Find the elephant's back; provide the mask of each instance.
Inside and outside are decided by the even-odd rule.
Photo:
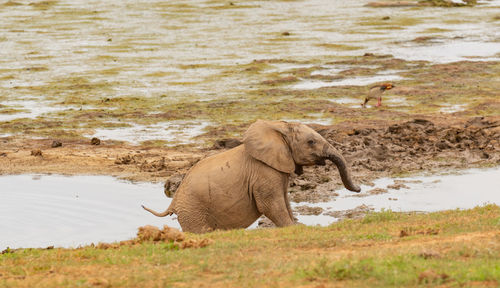
[[[190,169],[184,178],[175,194],[174,198],[188,198],[192,200],[196,198],[208,201],[210,197],[210,193],[222,190],[232,190],[231,187],[240,182],[246,177],[242,175],[244,156],[244,151],[243,144],[232,149],[213,155],[201,160]]]
[[[245,219],[238,219],[249,214],[255,214],[255,209],[252,197],[248,192],[249,186],[250,169],[243,145],[230,150],[205,158],[192,167],[184,179],[174,197],[176,214],[182,218],[181,214],[188,215],[205,215],[209,220],[211,227],[224,229],[231,228],[237,228],[247,224]]]

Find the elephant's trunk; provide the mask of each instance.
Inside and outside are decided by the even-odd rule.
[[[357,192],[361,191],[360,187],[353,182],[351,177],[351,173],[346,164],[346,161],[342,155],[334,149],[331,145],[327,145],[325,151],[325,157],[331,161],[336,165],[338,169],[343,183],[346,188],[351,191]]]

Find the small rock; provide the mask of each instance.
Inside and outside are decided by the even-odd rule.
[[[438,150],[443,150],[448,149],[452,147],[449,143],[449,142],[445,140],[441,140],[441,141],[435,144],[436,148],[440,149]]]
[[[175,228],[170,227],[164,224],[164,228],[161,230],[154,226],[147,225],[138,228],[137,238],[138,238],[140,242],[148,241],[152,241],[156,242],[161,241],[183,241],[185,237],[184,233]]]
[[[114,163],[120,165],[125,165],[133,163],[135,163],[135,161],[134,157],[129,155],[124,155],[126,156],[120,156],[116,159]]]
[[[291,35],[290,32],[286,31],[284,32],[280,35],[286,36],[290,36]]]
[[[298,206],[293,210],[295,210],[301,215],[315,215],[315,216],[319,215],[323,212],[323,208],[319,207],[312,207],[304,205],[302,206]]]
[[[424,271],[419,275],[418,280],[419,284],[432,283],[437,281],[441,281],[445,280],[449,278],[449,275],[448,275],[444,273],[439,274],[434,271],[430,269]]]
[[[400,190],[401,188],[406,189],[410,189],[410,187],[402,183],[395,183],[391,185],[388,185],[387,188],[389,189]]]
[[[110,287],[109,282],[109,281],[103,278],[90,278],[86,281],[93,286],[99,286],[106,287]]]
[[[7,153],[5,152],[0,152],[0,157],[6,157],[7,155]]]
[[[417,37],[411,41],[421,43],[431,41],[436,39],[436,37],[430,36],[419,36],[421,37]]]
[[[42,151],[39,149],[34,149],[36,150],[32,150],[31,153],[32,156],[42,156]]]
[[[311,181],[299,179],[295,179],[291,181],[291,186],[298,186],[303,191],[313,189],[317,187],[317,184]]]
[[[391,18],[388,16],[386,16],[381,19],[383,20],[388,20]]]
[[[326,215],[341,219],[349,218],[352,219],[356,219],[363,218],[365,215],[374,210],[374,209],[366,205],[362,204],[362,205],[356,207],[352,209],[340,211],[333,211],[325,212],[324,215]]]
[[[54,140],[51,145],[52,149],[53,148],[61,147],[62,145],[63,144],[59,141]]]
[[[1,254],[14,253],[14,249],[13,251],[10,247],[8,247],[2,251],[1,250]]]
[[[420,253],[419,256],[425,259],[436,258],[440,258],[441,256],[438,252],[432,251],[424,251]]]
[[[367,194],[375,195],[379,194],[383,194],[388,193],[388,190],[383,188],[375,188],[373,189],[372,189],[368,191],[367,190]]]
[[[93,137],[91,140],[91,145],[99,145],[101,144],[101,140],[99,138]]]
[[[192,239],[188,239],[180,243],[180,247],[181,249],[194,248],[202,248],[207,246],[213,243],[214,241],[210,239],[204,239],[198,240]]]
[[[262,216],[258,221],[258,228],[272,228],[277,226],[271,221],[271,220],[264,216]]]

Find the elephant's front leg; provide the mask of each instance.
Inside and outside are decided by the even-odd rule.
[[[257,207],[260,213],[264,214],[268,218],[276,225],[279,227],[289,226],[295,224],[288,201],[286,194],[286,186],[281,184],[279,185],[272,185],[269,187],[262,188],[254,194],[255,199]]]
[[[294,223],[295,223],[297,219],[295,218],[294,218],[292,209],[290,203],[288,195],[288,191],[286,189],[284,192],[285,201],[289,215]]]

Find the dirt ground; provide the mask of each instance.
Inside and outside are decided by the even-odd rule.
[[[426,116],[400,121],[367,120],[355,123],[345,122],[335,125],[327,126],[315,124],[309,124],[344,154],[351,167],[354,177],[357,182],[369,185],[374,178],[408,175],[424,171],[428,172],[500,165],[500,117],[459,117],[442,114],[437,116]],[[204,149],[190,147],[184,148],[152,148],[101,141],[99,145],[91,145],[91,140],[85,141],[63,142],[61,146],[53,145],[53,139],[34,140],[17,137],[0,138],[0,175],[33,173],[75,175],[87,174],[96,175],[109,175],[134,181],[166,182],[172,196],[185,171],[201,159],[222,151],[239,143],[238,139],[216,141],[212,148]],[[331,162],[324,166],[304,167],[304,173],[300,176],[292,175],[290,185],[291,200],[296,202],[305,201],[312,202],[327,201],[335,195],[332,191],[342,185],[336,168]],[[380,193],[384,191],[368,191],[368,193]],[[379,113],[385,113],[382,109]]]

